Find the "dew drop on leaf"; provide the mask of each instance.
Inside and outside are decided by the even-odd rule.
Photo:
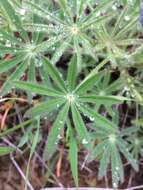
[[[82,142],[82,144],[88,144],[88,141],[85,139],[83,139]]]

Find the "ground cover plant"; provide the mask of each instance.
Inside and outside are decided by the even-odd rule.
[[[0,134],[1,142],[0,146],[1,164],[4,159],[9,159],[5,165],[15,166],[16,170],[9,169],[9,173],[20,173],[20,188],[15,181],[15,187],[19,189],[40,189],[46,187],[64,186],[69,187],[75,186],[100,187],[110,187],[114,189],[123,188],[143,188],[142,178],[143,174],[143,124],[142,113],[143,97],[142,82],[143,78],[142,67],[143,40],[142,3],[136,0],[43,0],[0,0],[0,113]],[[1,188],[6,190],[11,178],[10,176]]]

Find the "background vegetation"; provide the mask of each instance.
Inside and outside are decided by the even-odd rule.
[[[97,182],[102,180],[102,186],[110,186],[114,188],[131,186],[142,184],[134,182],[136,177],[131,175],[136,172],[143,176],[141,171],[143,159],[143,121],[142,116],[143,110],[142,106],[143,102],[143,87],[142,83],[143,77],[142,67],[143,49],[142,22],[142,6],[138,0],[59,0],[21,0],[0,0],[0,75],[1,87],[0,91],[1,137],[0,155],[4,155],[9,154],[12,162],[20,173],[22,173],[25,183],[25,188],[33,189],[30,179],[31,162],[39,165],[38,172],[40,176],[44,177],[40,187],[61,185],[60,177],[64,172],[64,162],[70,163],[70,170],[72,174],[74,182],[68,183],[72,185],[80,186],[79,171],[87,170],[86,172],[92,173]],[[25,160],[27,166],[25,172],[21,168],[17,166],[17,155]],[[90,182],[88,186],[96,186],[96,184]],[[91,164],[93,170],[89,169]],[[94,164],[97,168],[93,169]]]

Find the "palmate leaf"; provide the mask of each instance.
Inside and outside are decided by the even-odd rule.
[[[9,44],[12,46],[10,47],[6,47],[5,45],[4,51],[10,55],[10,57],[8,61],[6,57],[5,61],[3,58],[0,62],[0,64],[1,70],[0,68],[0,73],[6,72],[11,69],[17,66],[17,67],[14,72],[10,75],[5,83],[2,88],[0,93],[2,94],[0,95],[4,95],[13,87],[12,82],[12,80],[18,80],[21,76],[23,74],[27,72],[27,68],[28,70],[28,77],[27,77],[29,81],[35,81],[35,75],[36,75],[35,71],[35,67],[40,67],[36,65],[36,61],[39,61],[38,58],[40,57],[40,62],[42,58],[37,50],[35,50],[35,47],[39,46],[39,44],[34,44],[37,42],[41,44],[40,42],[43,38],[43,35],[42,37],[38,34],[36,35],[35,33],[35,40],[37,40],[30,43],[29,41],[24,41],[24,40],[21,35],[18,39],[20,40],[16,40],[14,39],[17,38],[13,36],[13,35],[8,34],[4,35],[2,31],[2,36],[6,37],[5,41],[9,41],[9,39],[11,43],[11,39],[13,39],[13,43]],[[11,84],[9,83],[10,81],[11,83]],[[20,41],[21,38],[21,43]]]
[[[135,12],[131,14],[131,8],[130,6],[126,6],[121,12],[121,13],[118,17],[118,13],[117,15],[117,19],[115,23],[114,27],[110,27],[110,26],[109,22],[103,23],[101,28],[101,24],[98,31],[98,27],[95,31],[97,38],[98,43],[97,44],[97,50],[98,52],[98,47],[102,47],[102,49],[99,49],[100,55],[103,48],[103,52],[104,54],[105,50],[107,51],[106,54],[113,65],[113,67],[117,67],[118,63],[117,57],[119,60],[121,57],[124,58],[130,53],[128,50],[127,45],[122,42],[123,45],[121,47],[120,41],[123,40],[123,41],[126,40],[126,36],[129,36],[129,38],[133,38],[135,37],[131,37],[135,35],[137,21],[135,21],[139,15]],[[127,16],[132,20],[128,21],[125,21],[126,16]],[[131,41],[131,43],[130,46],[132,43]],[[104,45],[104,49],[103,47]]]
[[[57,62],[60,57],[65,51],[70,49],[69,47],[73,48],[74,52],[76,52],[77,56],[79,71],[81,70],[82,61],[82,54],[87,54],[92,55],[93,58],[95,58],[94,54],[92,50],[93,49],[91,44],[92,40],[90,36],[86,39],[87,28],[92,26],[87,22],[87,26],[83,29],[82,27],[86,21],[90,20],[92,17],[92,22],[96,22],[98,19],[98,21],[104,18],[105,20],[108,16],[95,17],[96,14],[91,14],[91,16],[90,17],[86,16],[87,20],[78,19],[78,15],[76,20],[74,20],[75,14],[82,14],[84,13],[84,9],[86,9],[87,2],[80,1],[73,1],[69,2],[69,1],[62,0],[57,2],[57,4],[59,4],[58,14],[55,14],[55,12],[47,10],[45,10],[39,2],[39,5],[27,1],[23,3],[23,7],[25,8],[29,8],[29,12],[31,12],[41,17],[46,19],[44,20],[48,20],[47,27],[44,21],[41,25],[41,23],[37,22],[33,24],[33,28],[39,27],[38,28],[42,33],[42,30],[48,34],[48,30],[49,30],[49,34],[54,34],[52,36],[48,35],[48,39],[47,42],[43,42],[43,44],[39,45],[39,49],[37,46],[37,51],[43,51],[47,51],[50,46],[54,46],[54,48],[57,44],[59,47],[56,52],[55,55],[52,55],[52,63],[53,63]],[[85,49],[86,48],[88,47],[88,51],[83,52],[81,47],[82,45]],[[63,40],[64,42],[68,41],[68,43],[63,44]],[[30,27],[30,24],[29,26],[32,30],[32,23]],[[104,9],[107,6],[103,5]],[[93,13],[94,11],[95,10],[91,11]]]
[[[114,132],[112,129],[107,130],[107,129],[106,125],[102,125],[102,127],[96,127],[95,129],[96,131],[94,136],[93,134],[93,139],[97,141],[98,143],[95,147],[90,156],[88,160],[91,161],[95,158],[95,159],[99,158],[98,159],[100,162],[99,171],[98,176],[100,180],[106,174],[108,167],[109,163],[111,163],[112,183],[114,188],[117,188],[118,186],[119,181],[123,182],[124,180],[124,173],[123,162],[121,158],[121,154],[122,154],[137,172],[138,168],[138,164],[137,163],[130,152],[129,151],[127,145],[128,145],[126,141],[124,140],[123,139],[122,135],[120,135],[117,128],[116,129]]]
[[[59,141],[58,136],[60,133],[62,128],[63,128],[67,118],[69,109],[69,105],[67,102],[62,108],[59,113],[56,119],[53,124],[52,128],[48,136],[47,141],[45,146],[44,155],[45,160],[49,159],[53,154],[55,152],[58,141]]]

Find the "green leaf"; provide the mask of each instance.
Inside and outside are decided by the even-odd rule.
[[[70,162],[72,173],[74,180],[74,181],[76,185],[77,188],[78,186],[78,149],[76,140],[74,136],[72,135],[70,136],[70,140],[69,144],[70,142],[69,156]]]
[[[0,73],[1,73],[5,72],[14,67],[22,61],[24,60],[24,56],[23,55],[19,55],[9,60],[5,60],[0,62]]]
[[[99,114],[94,110],[86,106],[83,105],[79,107],[79,108],[83,114],[86,114],[90,119],[91,117],[92,122],[93,120],[97,126],[99,126],[107,128],[112,131],[112,130],[114,131],[116,130],[116,126],[115,124],[111,122],[103,116],[102,116]]]
[[[52,13],[47,10],[42,8],[35,3],[33,3],[29,1],[24,1],[23,4],[24,7],[30,9],[28,10],[33,12],[31,13],[34,13],[39,16],[42,17],[43,17],[43,18],[58,24],[64,24],[62,20],[55,16],[53,15],[55,14],[50,14]],[[46,14],[47,16],[47,17],[45,16]]]
[[[33,82],[35,81],[35,77],[36,75],[35,74],[36,70],[35,72],[35,67],[34,60],[32,59],[28,60],[27,59],[27,63],[29,60],[29,65],[28,63],[29,67],[28,72],[28,81]]]
[[[31,160],[32,156],[34,153],[39,140],[40,128],[40,118],[36,118],[36,122],[35,126],[36,128],[36,132],[33,139],[32,145],[30,149],[30,153],[29,160]]]
[[[67,118],[69,109],[69,105],[67,102],[62,108],[59,113],[55,121],[54,122],[54,123],[47,139],[46,145],[45,146],[44,155],[44,159],[47,160],[51,157],[56,150],[57,144],[59,140],[58,137],[58,135],[60,135],[62,127],[63,128]]]
[[[64,14],[66,14],[69,19],[73,19],[72,18],[71,12],[69,8],[68,1],[66,0],[58,0],[58,2]]]
[[[76,131],[77,131],[79,137],[82,142],[82,144],[90,150],[91,148],[91,140],[88,132],[86,127],[80,114],[77,108],[73,103],[71,106],[72,116]]]
[[[88,162],[90,162],[94,160],[101,154],[102,154],[104,149],[107,148],[107,142],[105,140],[101,142],[96,145],[95,148],[94,147],[91,153],[88,157]]]
[[[76,0],[76,8],[77,20],[81,15],[82,17],[82,14],[84,10],[84,4],[85,4],[87,3],[83,1],[85,0],[79,0],[81,1]]]
[[[45,58],[44,59],[44,66],[47,71],[53,80],[58,86],[62,91],[66,92],[66,87],[64,81],[60,75],[59,71],[57,70],[55,66],[53,66],[49,60]]]
[[[18,44],[21,45],[21,41],[19,40],[13,35],[3,29],[1,30],[0,31],[0,35],[3,40],[7,40],[11,42],[12,43]]]
[[[0,138],[5,136],[8,135],[9,135],[13,132],[17,130],[26,126],[28,127],[30,123],[34,122],[33,121],[32,118],[31,120],[27,120],[27,121],[20,123],[22,124],[17,125],[14,127],[10,129],[8,129],[5,131],[0,133]]]
[[[35,82],[35,78],[36,74],[35,72],[36,72],[35,68],[35,64],[33,59],[31,58],[27,59],[27,61],[29,63],[27,63],[29,67],[28,68],[27,80],[30,82]],[[27,93],[28,99],[28,100],[31,104],[32,102],[33,96],[31,92],[29,92]]]
[[[10,22],[11,25],[15,25],[17,29],[18,29],[22,30],[21,35],[27,39],[27,33],[23,30],[21,21],[15,11],[12,5],[9,1],[10,0],[1,0],[0,3],[1,6],[4,11],[5,12],[9,22]]]
[[[98,74],[91,74],[93,75],[90,74],[76,87],[75,92],[79,94],[83,94],[87,91],[92,89],[95,84],[96,86],[96,84],[100,79],[103,73],[99,72]]]
[[[36,84],[28,82],[22,82],[14,81],[13,83],[16,87],[22,89],[20,90],[24,90],[28,91],[42,95],[54,97],[58,97],[58,96],[60,97],[64,95],[62,92],[55,90],[54,89],[45,87],[38,84]]]
[[[136,25],[138,18],[138,16],[136,16],[131,20],[133,21],[129,22],[125,27],[124,26],[122,30],[120,30],[120,32],[118,32],[117,36],[116,34],[116,39],[120,39],[127,31],[131,30],[134,26],[135,25]]]
[[[4,54],[9,54],[7,53],[11,54],[15,54],[15,51],[17,53],[25,49],[18,49],[15,47],[16,48],[12,47],[8,47],[5,45],[0,45],[0,52]]]
[[[41,103],[32,108],[26,112],[25,116],[35,117],[37,116],[41,116],[48,113],[49,112],[55,109],[56,107],[56,109],[62,105],[66,100],[65,100],[61,98],[57,99],[52,99],[48,101]]]
[[[70,64],[68,70],[68,74],[67,78],[69,90],[72,91],[75,89],[76,82],[77,72],[77,60],[76,56],[73,56],[70,63],[68,64]]]
[[[126,145],[125,144],[124,140],[119,139],[121,140],[118,142],[118,147],[119,145],[120,150],[129,163],[131,164],[135,171],[138,171],[139,169],[137,162],[138,161],[134,159],[132,155],[129,151]]]
[[[106,2],[105,0],[103,4],[102,2],[99,6],[97,6],[95,10],[94,10],[85,18],[84,23],[84,25],[83,23],[81,27],[83,28],[90,27],[91,27],[92,24],[96,23],[96,25],[98,26],[97,24],[100,23],[102,23],[103,20],[107,20],[110,15],[102,16],[104,15],[97,16],[97,12],[99,12],[101,10],[102,13],[102,10],[106,10],[107,8],[111,7],[111,6],[113,3],[113,1],[110,1],[106,0]]]
[[[82,68],[82,57],[80,48],[79,43],[79,38],[76,36],[74,36],[73,41],[74,41],[74,45],[75,53],[77,56],[77,68],[78,72],[80,72]]]
[[[112,176],[115,176],[111,178],[113,179],[113,180],[115,183],[119,183],[117,182],[116,181],[117,180],[121,180],[122,183],[124,180],[124,170],[121,158],[118,150],[115,144],[112,144],[111,147],[111,154],[112,170]],[[118,179],[115,179],[115,181],[114,180],[115,177]]]
[[[3,156],[9,154],[15,150],[14,148],[8,147],[2,147],[1,145],[0,150],[0,156]]]
[[[64,41],[66,36],[62,35],[59,35],[51,37],[49,39],[38,44],[35,49],[35,52],[39,53],[40,52],[48,51],[51,47],[55,46],[58,42],[60,42]]]
[[[65,50],[69,47],[69,43],[71,40],[71,38],[69,38],[60,45],[59,46],[56,50],[51,60],[51,63],[54,64],[58,61],[63,54]]]
[[[118,18],[114,27],[113,32],[112,30],[112,35],[115,35],[118,30],[120,29],[120,25],[122,22],[123,20],[124,22],[124,18],[127,12],[128,8],[127,5],[123,10],[119,17]]]
[[[123,101],[128,100],[126,97],[120,96],[108,96],[92,95],[93,94],[89,95],[80,96],[79,99],[81,102],[96,103],[101,104],[107,106],[105,105],[110,105],[122,103]]]
[[[25,69],[26,71],[27,66],[26,62],[24,62],[20,64],[14,72],[14,74],[13,72],[3,85],[1,89],[0,90],[0,96],[2,96],[6,95],[6,94],[12,87],[11,81],[16,80],[18,80],[21,76],[22,78],[22,74],[23,76]]]
[[[108,146],[105,148],[104,146],[105,149],[102,155],[102,157],[100,161],[99,167],[98,178],[101,179],[104,177],[107,171],[108,165],[110,161],[110,150]],[[102,146],[101,148],[103,148]]]

